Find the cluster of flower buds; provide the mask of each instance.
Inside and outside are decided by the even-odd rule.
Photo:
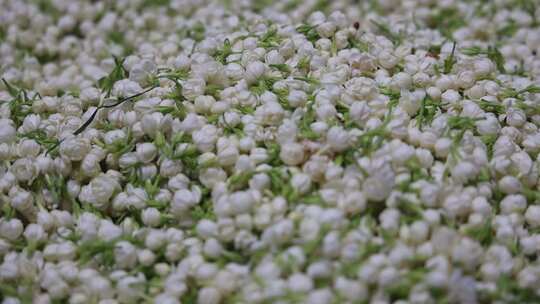
[[[540,5],[534,0],[469,1],[236,0],[36,1],[0,0],[0,300],[2,304],[36,303],[105,304],[154,303],[174,304],[281,303],[388,303],[409,304],[462,303],[540,303],[540,67]]]

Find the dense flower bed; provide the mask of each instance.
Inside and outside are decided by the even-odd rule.
[[[140,0],[134,1],[0,0],[0,297],[4,303],[199,303],[203,304],[242,303],[540,303],[540,185],[539,180],[540,160],[540,7],[535,0],[466,1],[394,0],[374,1]]]

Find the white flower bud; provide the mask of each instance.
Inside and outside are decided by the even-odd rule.
[[[160,225],[161,221],[161,214],[158,209],[154,208],[148,208],[144,210],[143,210],[141,214],[141,218],[144,225],[152,227],[156,227]]]
[[[46,235],[44,230],[42,226],[37,224],[30,224],[25,228],[24,235],[24,236],[28,242],[37,242],[42,241],[45,239]]]
[[[232,194],[231,193],[230,200],[231,206],[234,213],[234,214],[238,214],[250,211],[253,206],[255,202],[254,201],[253,195],[249,192],[243,191],[239,191]]]
[[[5,219],[1,219],[0,222],[0,236],[11,241],[13,241],[17,239],[23,232],[23,225],[21,221],[18,219],[14,218],[9,220]]]
[[[197,302],[201,304],[218,304],[221,302],[222,296],[220,292],[217,288],[213,287],[205,287],[200,290],[198,295]]]
[[[350,139],[348,132],[341,127],[339,127],[335,126],[335,127],[330,128],[327,134],[327,142],[330,147],[335,151],[339,152],[345,150],[349,145],[349,137]]]
[[[0,144],[5,143],[9,143],[13,142],[16,138],[16,130],[13,125],[12,121],[7,119],[0,119]]]
[[[311,186],[311,179],[309,175],[307,174],[301,173],[297,173],[299,174],[294,174],[292,178],[291,179],[291,184],[295,190],[296,191],[300,194],[302,194],[306,193],[310,190]]]
[[[500,189],[503,193],[509,194],[513,194],[517,193],[521,191],[521,182],[516,177],[508,175],[505,176],[499,180],[498,185]]]
[[[259,78],[263,76],[266,71],[266,65],[263,63],[259,61],[254,61],[249,63],[246,67],[246,72],[244,76],[244,78],[248,84],[250,84],[256,82]]]
[[[137,251],[135,247],[130,243],[126,241],[121,241],[115,244],[114,253],[116,263],[119,267],[128,269],[133,267],[136,265],[138,257],[137,256]]]
[[[300,273],[295,273],[289,277],[288,284],[289,287],[291,291],[296,292],[307,292],[313,289],[314,285],[313,282],[310,277]]]
[[[210,152],[214,150],[214,145],[218,138],[216,126],[212,125],[206,125],[199,130],[194,132],[192,136],[193,141],[199,150],[203,152]]]
[[[101,172],[101,168],[100,163],[101,159],[97,156],[95,154],[89,153],[83,159],[80,166],[81,172],[86,176],[96,176]]]
[[[41,118],[39,115],[35,114],[31,114],[25,117],[22,125],[22,129],[24,129],[24,132],[28,133],[37,130],[39,127],[41,122]]]
[[[144,114],[140,122],[140,126],[143,132],[151,137],[153,137],[158,133],[156,132],[164,131],[162,130],[163,124],[163,114],[162,114],[158,112],[153,112],[155,113],[150,113]]]
[[[17,148],[18,155],[21,157],[29,157],[33,158],[37,157],[40,152],[41,147],[40,146],[35,140],[29,139],[25,139],[21,141],[20,141]]]
[[[198,203],[201,197],[190,191],[186,189],[182,189],[175,192],[171,205],[171,211],[175,214],[179,214],[184,212]]]
[[[526,212],[525,213],[525,219],[528,224],[532,227],[535,228],[540,227],[540,206],[532,205],[528,207]]]
[[[223,250],[223,248],[221,244],[214,238],[210,238],[205,241],[203,249],[203,253],[207,256],[212,258],[216,258],[220,256]]]
[[[291,90],[288,95],[287,99],[290,106],[295,107],[300,107],[304,106],[307,101],[308,96],[307,95],[304,91],[296,90]]]
[[[17,210],[23,213],[25,213],[29,211],[33,208],[33,203],[34,199],[31,193],[22,189],[15,187],[10,189],[8,194],[11,200],[11,206]]]
[[[156,258],[154,253],[150,250],[146,249],[142,249],[144,250],[139,251],[137,255],[137,256],[139,263],[145,266],[149,266],[153,264]]]
[[[10,170],[14,175],[18,181],[25,182],[31,182],[37,177],[38,173],[38,169],[35,163],[32,159],[28,158],[19,158],[12,164]]]
[[[90,143],[88,139],[77,137],[70,137],[62,142],[60,145],[60,154],[65,157],[73,161],[79,161],[83,159],[86,154],[90,151]]]
[[[412,79],[410,75],[404,72],[400,72],[393,75],[392,80],[392,81],[398,88],[403,89],[409,89],[412,85]]]
[[[455,166],[451,170],[452,177],[458,182],[461,183],[465,183],[468,179],[473,177],[476,173],[477,172],[477,168],[471,163],[470,162],[462,161]]]
[[[525,113],[520,109],[518,109],[510,108],[509,110],[508,108],[506,120],[507,124],[511,126],[518,127],[522,126],[527,121],[527,117]]]
[[[345,198],[337,204],[341,209],[350,214],[357,214],[361,212],[366,208],[367,204],[367,200],[365,196],[362,192],[358,191],[354,191],[345,194]]]
[[[213,237],[216,237],[218,234],[218,227],[216,223],[212,221],[204,219],[197,223],[196,230],[198,235],[205,239]]]
[[[201,95],[203,96],[197,96],[194,101],[195,110],[199,113],[209,113],[212,107],[215,103],[216,101],[214,97],[206,95]]]
[[[280,159],[286,164],[290,166],[300,165],[304,160],[304,148],[302,144],[296,143],[287,143],[281,147],[280,154]]]
[[[103,174],[96,177],[91,181],[89,185],[89,189],[96,201],[95,202],[97,207],[104,206],[112,197],[115,192],[120,189],[120,186],[116,180],[107,175]]]
[[[230,166],[236,163],[239,158],[239,152],[236,146],[233,145],[229,145],[225,148],[220,150],[217,155],[218,161],[221,166]]]
[[[152,161],[156,156],[157,154],[157,150],[156,146],[152,143],[139,143],[141,144],[137,144],[136,149],[137,157],[140,162],[144,163],[148,163]]]
[[[510,214],[514,212],[523,212],[527,206],[527,202],[525,197],[523,195],[519,194],[511,194],[506,196],[502,199],[500,203],[501,211],[504,214]]]

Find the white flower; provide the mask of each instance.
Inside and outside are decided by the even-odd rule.
[[[121,96],[125,97],[129,96],[134,95],[141,92],[143,90],[139,84],[135,82],[128,79],[118,80],[114,85],[113,90],[113,94],[117,96]]]
[[[206,83],[204,79],[200,78],[190,78],[182,83],[183,88],[182,92],[183,96],[190,100],[195,100],[196,97],[204,94],[204,91],[206,87]]]
[[[286,164],[292,166],[298,165],[302,163],[304,159],[304,148],[302,144],[296,143],[292,142],[294,143],[287,143],[283,146],[281,147],[280,154],[280,159]]]
[[[20,188],[14,187],[9,190],[8,194],[11,201],[11,206],[22,213],[31,212],[34,206],[33,205],[34,199],[31,193]]]
[[[474,61],[474,71],[477,77],[479,77],[487,75],[493,71],[494,67],[493,63],[489,60],[485,58],[481,58]]]
[[[526,211],[525,214],[525,218],[528,224],[532,227],[539,227],[540,225],[540,207],[538,206],[529,206]]]
[[[512,194],[506,196],[502,199],[500,203],[501,207],[501,212],[504,214],[509,214],[513,212],[520,212],[526,209],[527,204],[526,200],[524,196],[519,194]]]
[[[157,67],[153,61],[147,60],[143,60],[136,64],[130,69],[129,74],[129,79],[140,84],[146,84],[150,79],[156,71]]]
[[[254,61],[249,63],[246,67],[246,71],[245,78],[247,83],[250,84],[256,82],[259,78],[263,76],[266,70],[266,65],[263,63],[259,61]]]
[[[181,54],[174,59],[174,64],[175,68],[180,69],[188,69],[191,63],[191,59],[187,56],[185,54]]]
[[[136,302],[140,297],[143,288],[145,283],[144,277],[138,277],[128,276],[119,280],[117,284],[116,288],[118,295],[120,301],[129,303]]]
[[[473,163],[463,161],[463,162],[458,163],[451,171],[452,176],[456,181],[457,182],[461,183],[465,183],[468,179],[473,177],[476,173],[478,169],[472,164]]]
[[[45,239],[46,235],[44,230],[42,226],[37,224],[29,224],[25,229],[24,233],[24,237],[28,240],[27,241],[33,242],[37,242],[42,241]]]
[[[334,296],[328,287],[323,289],[317,289],[310,292],[307,300],[309,303],[318,304],[322,304],[326,303],[331,302]]]
[[[365,196],[362,192],[358,191],[354,191],[352,192],[346,193],[344,198],[338,202],[338,205],[341,209],[350,214],[357,214],[365,210],[367,205],[367,201]]]
[[[143,209],[141,216],[142,222],[146,225],[152,227],[156,227],[157,225],[158,227],[161,222],[161,215],[158,209],[154,208],[148,208],[144,210]]]
[[[103,175],[98,176],[91,181],[89,185],[89,188],[93,196],[96,200],[95,204],[96,203],[98,207],[107,204],[114,194],[114,193],[120,189],[120,185],[118,184],[117,180],[105,174],[101,174]]]
[[[503,193],[512,194],[518,193],[521,189],[521,182],[516,177],[507,175],[500,179],[498,183],[499,188],[500,188]]]
[[[281,105],[277,102],[269,102],[257,108],[255,112],[255,116],[260,123],[264,125],[276,125],[280,124],[284,115],[284,111]]]
[[[483,252],[481,245],[474,241],[468,238],[463,238],[454,248],[453,246],[452,257],[453,261],[458,263],[468,269],[472,269],[474,267],[479,263],[482,256]]]
[[[235,214],[239,214],[241,213],[248,212],[253,207],[254,203],[255,203],[254,198],[251,192],[239,191],[232,194],[231,194],[230,198],[230,202],[232,210]]]
[[[330,38],[334,33],[336,29],[336,25],[332,22],[327,22],[329,21],[321,23],[317,27],[317,33],[321,36],[326,38]]]
[[[388,164],[380,166],[376,166],[371,172],[370,170],[371,175],[365,180],[362,187],[363,191],[367,198],[371,200],[380,201],[386,198],[390,193],[394,184],[394,174],[392,170]]]
[[[70,137],[62,142],[60,145],[60,151],[61,155],[73,161],[79,161],[83,159],[86,154],[90,151],[90,143],[88,139],[77,137]]]
[[[228,145],[228,146],[223,149],[222,149],[218,152],[217,157],[218,161],[221,166],[230,166],[236,163],[239,158],[239,152],[236,146],[232,145]]]
[[[294,174],[291,179],[291,183],[293,187],[297,192],[301,194],[305,193],[309,191],[311,187],[311,180],[309,175],[304,173],[297,173],[299,174]]]
[[[390,230],[394,230],[398,228],[400,215],[399,211],[395,209],[385,209],[380,215],[379,217],[381,222],[381,226],[383,229]]]
[[[525,175],[529,174],[531,172],[533,164],[532,160],[528,153],[524,152],[525,151],[521,151],[513,154],[510,158],[511,159],[513,164],[519,169],[520,174]]]
[[[32,159],[28,158],[19,158],[13,162],[10,169],[13,174],[17,179],[18,181],[31,183],[37,176],[38,174],[38,169],[35,163]]]
[[[121,236],[122,232],[121,228],[116,225],[110,221],[106,220],[101,220],[100,225],[99,223],[98,236],[99,238],[107,241],[111,241]]]
[[[338,277],[336,280],[335,287],[341,295],[345,297],[347,300],[354,301],[360,301],[365,300],[368,296],[368,291],[365,285],[359,282],[347,279],[343,277]]]
[[[140,143],[142,144],[137,144],[136,149],[137,157],[140,162],[144,163],[148,163],[150,162],[155,158],[157,154],[157,150],[156,146],[152,143]]]
[[[344,150],[349,146],[349,142],[350,138],[348,132],[341,127],[334,126],[336,127],[332,127],[328,130],[327,137],[327,141],[329,146],[335,151],[339,152]]]
[[[115,244],[114,252],[116,264],[120,267],[129,269],[135,266],[137,262],[137,258],[136,249],[132,244],[126,241],[121,241]]]
[[[94,176],[98,175],[101,171],[100,163],[101,159],[97,156],[95,154],[89,153],[84,157],[81,163],[80,168],[82,172],[85,176]]]
[[[7,119],[0,119],[0,144],[5,143],[10,143],[15,140],[16,136],[16,130],[13,125],[12,121]]]
[[[180,212],[184,212],[198,203],[201,197],[192,191],[186,189],[182,189],[175,192],[173,199],[171,203],[171,212],[176,213]]]
[[[80,94],[80,99],[84,102],[88,104],[94,104],[94,105],[98,102],[100,97],[100,93],[99,89],[93,87],[89,87],[84,89],[83,89]]]
[[[23,232],[23,225],[21,221],[18,219],[14,218],[12,219],[4,219],[0,220],[0,236],[8,240],[13,241],[17,239]]]
[[[314,285],[313,282],[310,277],[300,273],[295,273],[289,277],[288,284],[288,288],[293,292],[307,292],[313,289]]]
[[[219,257],[223,250],[223,248],[221,244],[215,238],[211,238],[207,240],[206,239],[203,249],[204,254],[210,257],[215,258]]]
[[[153,229],[149,231],[150,232],[146,235],[145,242],[145,246],[149,249],[153,251],[157,250],[165,245],[167,241],[167,236],[165,232],[161,230],[155,229]],[[146,253],[142,253],[144,257]],[[140,255],[139,258],[141,257]]]
[[[225,75],[232,80],[236,80],[237,81],[242,79],[245,74],[245,70],[240,64],[236,63],[230,63],[225,66],[224,71]]]
[[[23,129],[25,133],[28,133],[37,130],[39,127],[41,122],[41,118],[39,115],[35,114],[30,114],[24,118],[23,123],[21,127]],[[0,143],[2,143],[1,139]]]
[[[144,114],[140,122],[140,127],[144,133],[152,137],[154,137],[155,136],[157,132],[161,132],[165,131],[163,130],[165,126],[165,121],[162,113],[157,112],[153,112],[155,113],[150,113]]]
[[[193,132],[192,138],[197,148],[203,152],[210,152],[214,149],[214,145],[218,138],[216,126],[212,125],[204,125],[200,130]]]
[[[138,162],[138,158],[135,152],[130,152],[126,153],[119,157],[118,164],[120,167],[121,168],[127,168],[134,165]]]
[[[205,239],[207,238],[216,237],[218,233],[218,228],[217,224],[209,220],[203,219],[203,220],[199,221],[196,228],[198,235]]]
[[[376,95],[378,92],[375,83],[372,79],[364,77],[359,77],[349,80],[345,85],[345,91],[347,95],[356,100],[361,101],[367,101],[371,100],[376,97]]]
[[[336,116],[337,112],[337,111],[334,106],[330,103],[329,102],[325,102],[320,105],[320,106],[316,108],[316,112],[317,116],[320,120],[328,120]]]

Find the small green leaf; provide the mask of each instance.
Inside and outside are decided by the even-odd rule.
[[[291,71],[290,67],[286,64],[270,64],[269,66],[278,70],[288,75],[289,73],[290,75]]]
[[[302,24],[296,28],[297,32],[298,32],[304,35],[307,39],[313,43],[320,39],[321,38],[319,34],[317,33],[316,28],[317,27],[305,24]]]
[[[253,177],[254,173],[255,172],[249,171],[244,171],[246,172],[241,172],[231,176],[227,181],[230,191],[234,191],[246,188],[250,179]]]
[[[431,124],[436,115],[440,110],[439,105],[439,103],[433,100],[428,96],[426,96],[422,101],[420,108],[416,117],[417,124],[420,128],[427,125]]]
[[[120,80],[127,78],[127,71],[123,68],[123,63],[125,59],[119,59],[116,57],[114,57],[115,66],[110,73],[106,76],[98,80],[98,86],[102,91],[106,93],[106,96],[110,96],[112,90],[115,83]]]
[[[277,28],[273,25],[266,33],[261,36],[258,43],[259,47],[262,47],[266,49],[279,46],[280,42],[281,43],[282,39],[278,34]]]
[[[485,54],[485,52],[482,48],[475,46],[471,47],[461,49],[461,52],[466,55],[470,56],[474,56],[482,54]]]
[[[456,48],[456,43],[454,40],[451,53],[444,61],[444,72],[445,74],[449,74],[451,71],[453,66],[456,62],[454,56]]]
[[[506,112],[504,105],[494,102],[487,101],[482,99],[478,104],[484,111],[493,113],[497,115],[498,115],[502,114]]]
[[[229,39],[225,39],[222,48],[218,49],[214,57],[216,60],[217,61],[223,64],[225,64],[228,56],[232,54],[233,54],[232,47],[231,43],[230,43]]]

